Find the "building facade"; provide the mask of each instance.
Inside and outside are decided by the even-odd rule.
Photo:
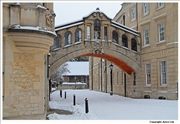
[[[120,11],[116,15],[113,20],[121,24],[138,31],[141,33],[140,51],[141,57],[141,65],[140,70],[135,73],[130,75],[126,73],[120,68],[113,64],[112,77],[113,93],[118,94],[124,96],[135,98],[150,98],[154,99],[163,98],[173,100],[178,100],[178,3],[123,3]],[[111,84],[110,67],[109,69],[110,62],[106,60],[98,58],[90,58],[90,72],[94,72],[89,76],[93,76],[93,80],[89,83],[94,85],[90,89],[106,92],[111,92]],[[125,37],[121,37],[120,33],[119,39],[123,39]],[[129,44],[128,49],[132,48]],[[130,42],[130,39],[127,41]]]
[[[3,69],[2,77],[3,81],[2,83],[3,89],[2,93],[3,101],[3,119],[46,119],[46,113],[48,105],[47,92],[48,87],[46,69],[46,57],[50,47],[53,45],[54,38],[56,37],[56,33],[54,31],[54,22],[55,14],[53,10],[53,3],[9,3],[7,2],[2,4],[3,10],[3,42],[2,40],[3,48],[3,63],[2,65]]]

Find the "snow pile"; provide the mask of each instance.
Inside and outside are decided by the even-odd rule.
[[[94,91],[88,90],[63,90],[63,95],[65,91],[66,91],[66,99],[62,98],[60,98],[59,94],[59,90],[54,92],[51,95],[50,108],[66,110],[73,112],[73,114],[71,115],[60,115],[55,113],[53,114],[48,115],[49,119],[52,120],[177,120],[178,118],[178,101],[176,100],[167,100],[145,99],[135,99],[124,97],[117,95],[109,95],[109,93],[105,93]],[[89,113],[85,113],[85,98],[87,98],[89,102],[88,101],[89,107]],[[76,106],[73,106],[73,97],[74,93],[76,96]]]

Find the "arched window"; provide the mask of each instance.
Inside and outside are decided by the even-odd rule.
[[[101,28],[100,21],[101,20],[98,19],[94,20],[94,38],[97,39],[95,38],[100,39],[101,35],[100,37],[101,32],[100,34],[101,29],[100,31]]]
[[[60,35],[58,33],[57,36],[54,40],[54,49],[59,48],[60,48]]]
[[[135,39],[133,37],[131,40],[131,49],[135,51],[137,51],[137,43]]]
[[[82,35],[82,33],[81,29],[76,29],[75,34],[75,42],[81,41],[82,36],[81,38]]]
[[[112,32],[113,42],[118,43],[118,33],[115,31]]]
[[[66,32],[64,38],[65,44],[63,45],[67,45],[71,44],[71,33],[70,32]]]
[[[129,48],[128,47],[128,40],[126,35],[123,35],[122,38],[122,46]]]

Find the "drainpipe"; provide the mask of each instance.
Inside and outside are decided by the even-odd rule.
[[[137,32],[138,30],[138,3],[136,3],[136,12],[137,24]]]

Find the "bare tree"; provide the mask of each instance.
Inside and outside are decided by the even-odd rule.
[[[67,74],[65,73],[70,72],[68,68],[68,63],[65,63],[63,64],[58,68],[55,70],[51,77],[51,78],[53,81],[57,81],[58,84],[62,83],[63,78],[63,74]]]

